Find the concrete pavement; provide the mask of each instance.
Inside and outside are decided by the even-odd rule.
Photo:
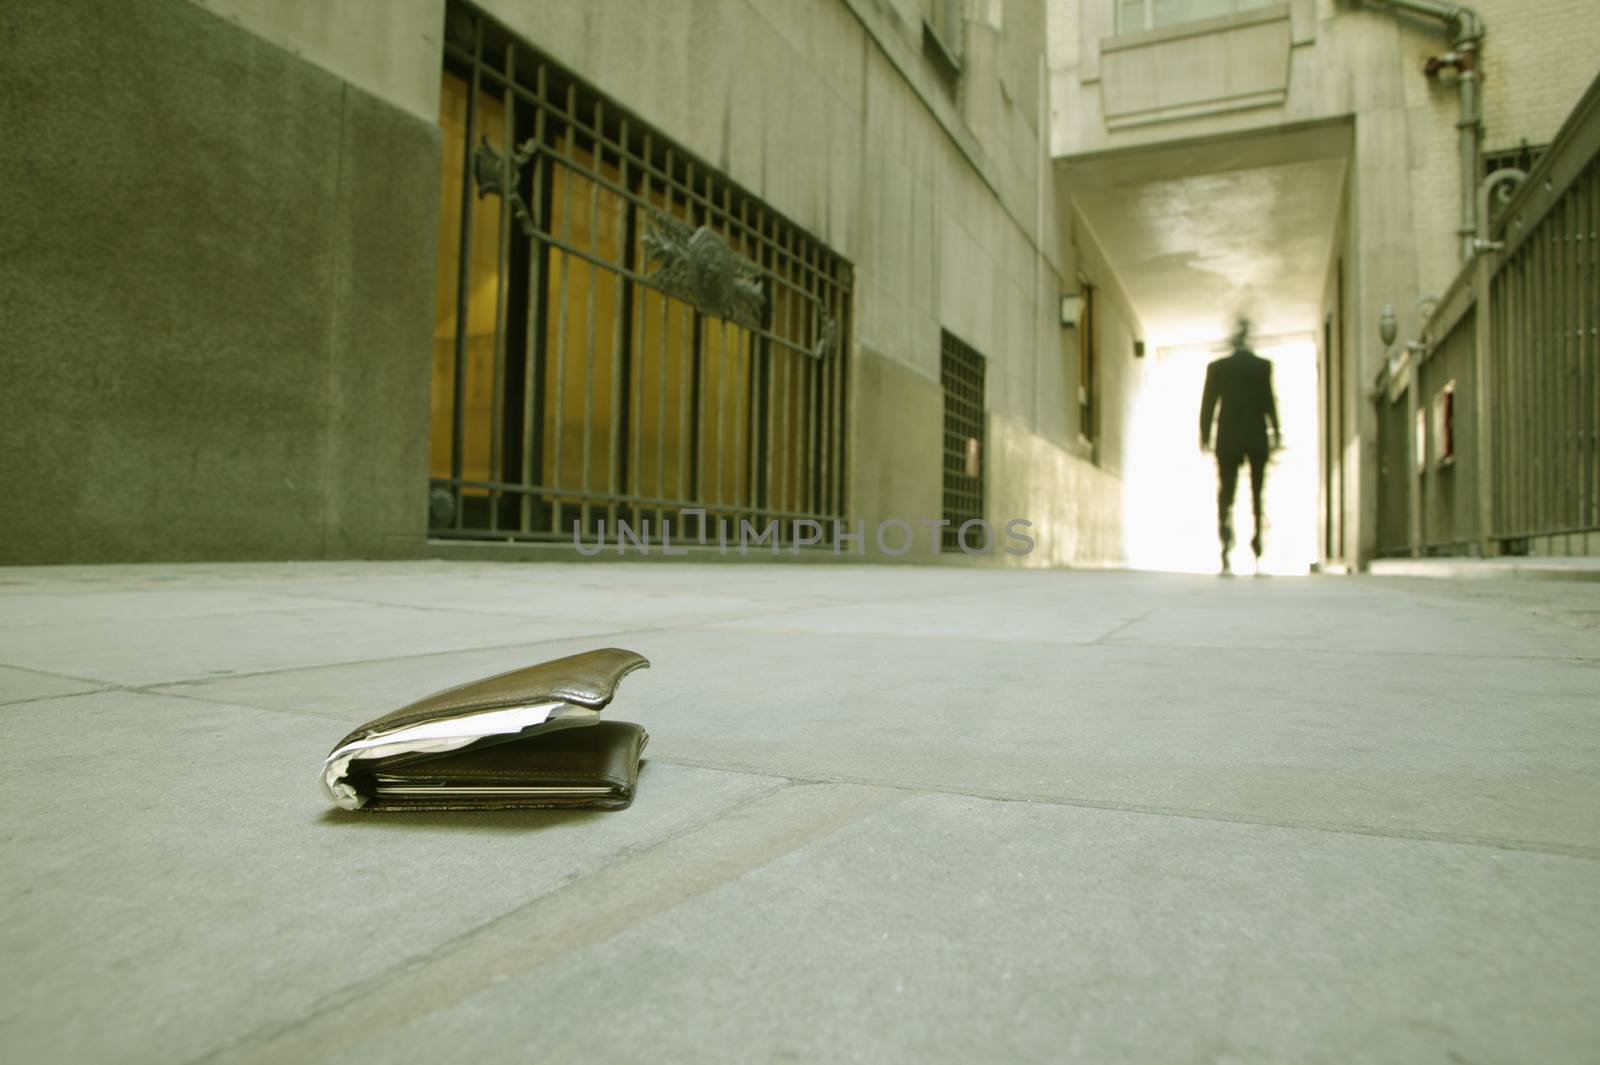
[[[6,1060],[73,1062],[777,1061],[1592,1061],[1600,1030],[1600,588],[1591,583],[1335,578],[1228,580],[1173,575],[817,565],[421,563],[0,569],[0,791],[7,813],[0,873],[5,965],[0,971],[0,1043]],[[644,723],[653,735],[635,804],[626,812],[371,816],[331,810],[314,787],[320,758],[352,725],[434,689],[595,645],[642,651],[654,668],[627,678],[609,716]]]

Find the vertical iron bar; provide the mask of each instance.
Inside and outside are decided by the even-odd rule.
[[[1589,309],[1584,297],[1584,284],[1587,278],[1588,176],[1587,171],[1566,193],[1573,201],[1574,269],[1569,283],[1574,309],[1572,355],[1573,389],[1573,459],[1571,488],[1575,527],[1586,528],[1588,524],[1587,445],[1588,412],[1586,408],[1588,389],[1586,342]],[[1577,553],[1586,553],[1588,538],[1585,534]]]
[[[1511,388],[1509,345],[1511,341],[1511,323],[1516,310],[1512,282],[1514,265],[1509,259],[1501,258],[1493,275],[1490,288],[1495,315],[1492,325],[1494,332],[1493,355],[1496,392],[1492,406],[1493,427],[1492,434],[1495,456],[1494,550],[1505,554],[1505,543],[1510,522],[1510,495],[1506,457],[1509,445],[1507,412],[1514,401]]]
[[[1592,529],[1600,529],[1600,163],[1590,162],[1587,172],[1587,199],[1589,206],[1587,232],[1588,283],[1586,287],[1589,329],[1586,342],[1588,374],[1588,387],[1586,395],[1588,461],[1585,466],[1588,491],[1587,525]]]
[[[1554,228],[1547,213],[1540,221],[1540,245],[1542,280],[1541,291],[1540,340],[1537,362],[1539,398],[1536,421],[1539,426],[1538,474],[1534,483],[1538,501],[1537,532],[1546,533],[1553,525],[1550,504],[1549,479],[1554,440],[1553,392],[1554,339],[1557,313],[1554,296],[1556,284],[1554,265],[1555,261]]]
[[[641,458],[642,440],[644,433],[643,410],[645,355],[645,322],[648,309],[648,289],[636,283],[629,283],[634,296],[630,308],[631,354],[634,370],[631,383],[630,398],[632,407],[630,437],[631,452],[630,477],[624,480],[625,489],[635,496],[645,496]],[[639,260],[637,252],[639,213],[643,209],[636,204],[632,210],[633,228],[631,242],[634,246],[630,252],[637,266]],[[638,518],[636,505],[634,516]]]
[[[691,314],[688,417],[689,477],[687,498],[699,505],[705,504],[704,445],[705,436],[703,425],[705,416],[704,381],[706,373],[703,346],[705,342],[705,318],[696,308],[689,308]],[[700,204],[693,160],[685,163],[685,183],[690,227],[710,222],[708,210]]]
[[[690,467],[689,472],[689,498],[698,505],[707,502],[705,485],[707,480],[704,469],[706,436],[704,422],[706,417],[705,380],[708,374],[704,350],[708,343],[706,317],[697,310],[692,310],[691,345],[689,428]]]
[[[722,508],[726,502],[724,476],[725,457],[724,436],[724,411],[726,407],[727,347],[727,319],[717,318],[712,320],[717,338],[716,373],[716,392],[715,407],[712,414],[715,424],[715,496],[717,507]]]
[[[1508,417],[1512,424],[1508,439],[1507,461],[1516,489],[1513,498],[1515,521],[1512,530],[1513,536],[1520,537],[1525,531],[1528,520],[1528,488],[1531,468],[1530,405],[1528,369],[1530,364],[1532,293],[1533,242],[1529,240],[1517,253],[1517,314],[1514,325],[1514,342],[1507,348],[1508,370],[1513,382],[1515,398],[1513,407],[1508,408]]]
[[[545,112],[546,65],[541,61],[537,66],[535,78],[537,97],[534,122],[534,143],[536,148],[532,161],[530,213],[534,216],[534,233],[530,245],[528,315],[526,331],[522,455],[522,483],[525,489],[521,494],[519,529],[525,534],[531,531],[532,492],[526,489],[539,482],[543,472],[533,462],[536,410],[542,421],[542,412],[536,405],[543,362],[538,356],[543,330],[540,308],[544,306],[542,285],[547,244],[543,239],[548,223],[543,194],[545,146]]]
[[[679,351],[680,389],[678,407],[679,421],[678,460],[679,484],[678,498],[680,502],[691,502],[692,483],[691,478],[694,456],[691,417],[696,386],[691,379],[691,372],[696,361],[695,354],[698,336],[698,316],[692,307],[685,303],[680,303],[681,332],[686,344]]]
[[[1586,285],[1588,280],[1590,242],[1587,236],[1591,218],[1588,192],[1590,175],[1587,171],[1566,193],[1574,200],[1574,266],[1570,286],[1574,310],[1572,355],[1573,389],[1573,428],[1574,444],[1571,486],[1576,527],[1586,529],[1589,525],[1589,426],[1590,422],[1589,399],[1588,331],[1592,321],[1592,309],[1586,298]],[[1586,533],[1577,553],[1587,553],[1588,538]]]
[[[1562,202],[1558,201],[1548,215],[1553,240],[1552,289],[1553,299],[1550,398],[1550,422],[1552,449],[1548,486],[1550,501],[1549,530],[1565,527],[1564,493],[1561,478],[1565,463],[1566,428],[1565,424],[1566,390],[1565,372],[1566,366],[1567,303],[1565,261],[1570,242],[1567,236]]]
[[[776,356],[776,346],[768,336],[761,340],[761,374],[759,400],[760,413],[759,417],[760,481],[757,504],[766,509],[775,509],[774,470],[773,407],[772,403],[773,367]],[[770,333],[777,333],[778,302],[781,290],[777,275],[777,262],[771,242],[767,238],[768,222],[767,211],[757,207],[757,228],[762,240],[762,256],[769,280],[769,298],[762,314],[763,328]]]
[[[834,514],[832,502],[833,488],[833,467],[835,447],[833,353],[841,341],[839,321],[836,315],[837,290],[834,282],[835,262],[833,255],[825,250],[822,255],[825,271],[824,308],[834,325],[833,342],[829,345],[822,371],[824,385],[823,418],[825,449],[821,490],[822,503],[829,514]]]
[[[752,338],[748,329],[740,327],[737,333],[738,345],[737,363],[740,367],[739,388],[735,390],[735,438],[734,453],[738,458],[735,493],[742,512],[752,503],[751,474],[753,466],[750,446],[752,437],[749,425],[751,368],[753,349]],[[738,222],[739,252],[752,262],[759,262],[749,228],[748,197],[741,196]],[[770,289],[770,280],[762,282],[764,289]]]
[[[1575,454],[1574,485],[1576,524],[1585,529],[1589,528],[1591,488],[1588,478],[1589,468],[1591,409],[1590,389],[1592,384],[1588,359],[1588,334],[1593,323],[1592,306],[1586,298],[1590,267],[1591,242],[1588,235],[1592,222],[1592,208],[1589,192],[1594,166],[1591,162],[1590,167],[1569,191],[1575,204],[1576,258],[1572,289],[1576,311],[1574,343],[1575,399]],[[1587,553],[1589,538],[1586,532],[1580,552]]]
[[[565,486],[563,461],[565,389],[565,373],[567,354],[570,272],[571,255],[563,249],[560,254],[560,274],[557,317],[557,344],[555,398],[555,415],[553,424],[552,517],[552,530],[559,538],[564,531],[561,524],[562,499],[561,491]],[[571,156],[574,143],[574,128],[569,118],[562,139],[562,214],[565,241],[570,247],[573,243],[572,189],[573,175]],[[575,86],[568,84],[566,108],[569,117],[575,111]]]
[[[822,351],[816,370],[820,384],[819,419],[821,425],[820,442],[818,494],[820,511],[831,516],[833,512],[831,502],[833,439],[832,415],[833,393],[832,354],[831,345]],[[833,285],[831,276],[832,256],[819,252],[819,265],[825,268],[822,278],[821,297],[818,314],[825,316],[821,323],[825,326],[827,321],[836,321],[833,314]],[[837,343],[837,325],[835,325],[835,343]]]
[[[626,338],[627,280],[621,272],[614,274],[613,295],[614,312],[612,368],[612,386],[609,412],[610,434],[608,457],[609,487],[608,516],[614,529],[618,515],[619,474],[623,477],[622,484],[625,490],[626,462],[623,433],[623,407],[628,374]],[[628,267],[630,257],[628,244],[630,211],[628,198],[625,194],[618,197],[617,244],[618,263],[625,271]],[[619,118],[619,143],[624,147],[618,158],[619,185],[623,190],[628,190],[627,121],[626,116]],[[599,174],[604,172],[604,152],[597,147],[597,156],[600,160]]]
[[[1505,411],[1510,400],[1506,371],[1506,332],[1504,325],[1512,308],[1508,304],[1508,274],[1503,259],[1490,279],[1491,307],[1494,311],[1490,326],[1492,341],[1492,360],[1490,368],[1494,387],[1490,408],[1493,473],[1493,497],[1491,510],[1490,547],[1492,551],[1504,551],[1499,545],[1506,525],[1505,454]]]
[[[481,18],[474,18],[474,52],[468,99],[466,136],[464,144],[462,179],[462,205],[458,263],[452,416],[451,476],[456,482],[453,486],[455,507],[454,528],[462,529],[464,514],[464,490],[460,484],[463,474],[465,428],[465,384],[466,344],[469,321],[473,199],[473,153],[477,136],[478,112],[483,42],[483,23]]]
[[[728,319],[719,317],[715,323],[718,345],[716,360],[716,400],[713,415],[715,422],[715,499],[719,509],[725,508],[726,500],[724,473],[727,450],[725,446],[724,413],[727,408],[726,389],[728,369],[727,335]],[[731,238],[732,234],[727,215],[724,211],[724,226],[726,235]],[[714,191],[708,174],[707,193],[714,199]],[[724,187],[725,204],[728,190]]]
[[[669,345],[670,301],[664,293],[657,293],[661,306],[661,319],[659,332],[658,373],[658,401],[655,493],[659,499],[667,497],[664,467],[664,457],[667,432],[667,408]],[[662,211],[665,216],[672,217],[672,185],[673,152],[670,147],[665,150],[664,161],[665,178],[662,188]],[[664,515],[658,512],[658,519],[664,519]]]
[[[657,292],[656,297],[660,302],[661,314],[658,339],[659,343],[657,374],[658,378],[656,434],[656,475],[654,492],[659,499],[667,496],[665,481],[664,458],[667,429],[667,407],[669,342],[668,337],[670,325],[670,302],[664,294]]]
[[[1582,237],[1583,207],[1580,182],[1574,182],[1563,196],[1569,201],[1568,230],[1569,249],[1568,276],[1565,281],[1568,307],[1567,378],[1566,392],[1567,408],[1568,448],[1563,478],[1569,529],[1583,528],[1583,455],[1581,426],[1584,418],[1582,399],[1584,381],[1581,344],[1584,331],[1584,310],[1581,297],[1583,242]]]
[[[1517,538],[1525,532],[1527,524],[1527,491],[1531,453],[1531,440],[1528,435],[1529,401],[1527,390],[1527,370],[1530,362],[1528,334],[1532,303],[1530,288],[1532,260],[1532,245],[1529,241],[1517,252],[1516,273],[1516,317],[1512,324],[1513,342],[1507,346],[1508,375],[1513,383],[1513,405],[1507,408],[1509,426],[1507,455],[1508,483],[1516,486],[1511,499],[1514,520],[1508,531]]]
[[[589,252],[593,257],[587,265],[586,319],[584,345],[584,404],[581,453],[582,461],[580,480],[584,494],[580,507],[582,526],[586,533],[591,527],[591,502],[589,491],[591,487],[592,435],[594,416],[594,381],[596,370],[596,301],[601,272],[595,262],[600,258],[599,243],[599,196],[600,184],[596,176],[590,176],[589,219]],[[600,171],[601,145],[597,134],[591,146],[592,173],[597,176]],[[594,106],[595,130],[600,130],[603,105],[597,100]],[[573,141],[573,158],[577,160],[576,140]]]
[[[1546,461],[1543,478],[1539,483],[1544,499],[1544,531],[1546,535],[1546,551],[1550,546],[1549,531],[1560,526],[1555,487],[1555,475],[1562,451],[1562,423],[1560,419],[1560,370],[1562,363],[1562,231],[1556,209],[1549,209],[1543,219],[1549,257],[1544,297],[1546,338],[1546,351],[1544,355],[1544,437],[1546,441]]]
[[[510,253],[510,197],[517,191],[511,184],[515,138],[515,93],[508,87],[502,90],[502,172],[500,176],[502,190],[498,200],[498,239],[495,281],[495,310],[491,368],[489,481],[504,480],[504,391],[508,268]],[[495,489],[488,489],[489,530],[498,531],[501,496]],[[516,46],[506,44],[507,83],[514,83]]]
[[[725,432],[725,423],[733,414],[732,405],[729,401],[730,394],[737,395],[729,382],[729,377],[735,370],[736,359],[729,354],[729,337],[733,324],[728,318],[722,318],[719,330],[720,340],[718,370],[717,407],[717,493],[719,506],[726,510],[729,500],[730,482],[736,482],[737,466],[735,461],[731,471],[727,469],[733,449],[733,432]],[[723,185],[722,212],[724,232],[732,249],[737,253],[739,248],[731,203],[731,186]]]
[[[848,392],[852,350],[851,339],[853,277],[849,266],[841,263],[838,267],[842,285],[835,292],[837,335],[833,368],[835,395],[834,431],[836,435],[833,500],[836,512],[843,516],[848,514],[848,479],[847,460],[849,448]]]
[[[1532,356],[1532,325],[1534,306],[1534,241],[1529,239],[1519,252],[1519,287],[1521,291],[1518,320],[1514,371],[1517,385],[1516,444],[1507,457],[1516,470],[1516,484],[1517,536],[1524,536],[1530,526],[1529,491],[1532,479],[1533,439],[1530,425],[1533,411],[1533,400],[1530,393]]]
[[[630,438],[632,454],[631,467],[632,495],[644,496],[641,452],[644,427],[643,410],[645,355],[645,323],[648,306],[649,288],[630,281],[630,290],[634,295],[630,308],[634,372],[631,395],[633,410]],[[649,199],[650,179],[648,170],[651,154],[651,135],[647,130],[642,139],[640,165],[635,176],[638,186],[636,201],[630,211],[629,260],[635,270],[642,273],[646,267],[640,252],[641,229]],[[656,528],[661,528],[659,511],[656,516]],[[637,503],[634,509],[635,520],[639,517]]]
[[[808,393],[808,433],[810,437],[806,455],[808,470],[807,478],[808,510],[814,513],[822,513],[821,497],[822,449],[821,429],[822,407],[822,361],[818,358],[808,358],[805,363]],[[807,258],[813,268],[809,283],[813,298],[810,312],[811,334],[808,339],[808,348],[814,352],[818,350],[823,328],[823,291],[819,247],[813,242],[807,242]]]
[[[1575,294],[1577,241],[1576,236],[1576,202],[1570,187],[1562,196],[1561,207],[1563,245],[1561,288],[1562,315],[1561,362],[1561,379],[1560,388],[1562,443],[1557,484],[1558,499],[1562,526],[1568,529],[1578,527],[1576,504],[1578,499],[1574,442],[1576,438],[1575,426],[1576,416],[1577,382],[1574,375],[1573,340],[1576,324]],[[1570,533],[1566,545],[1570,554]]]
[[[784,289],[784,322],[780,334],[788,344],[778,346],[777,355],[781,362],[779,376],[779,417],[780,421],[779,452],[781,509],[789,513],[799,508],[795,505],[793,457],[791,447],[795,433],[790,388],[793,377],[794,352],[789,345],[794,344],[797,333],[798,303],[794,289],[798,273],[793,252],[794,232],[786,228],[783,235],[782,260],[789,283]]]

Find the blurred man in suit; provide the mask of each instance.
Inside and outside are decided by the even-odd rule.
[[[1216,424],[1215,449],[1219,474],[1218,514],[1223,573],[1230,573],[1229,554],[1234,541],[1231,516],[1241,462],[1249,460],[1255,534],[1250,542],[1258,564],[1263,546],[1262,492],[1268,453],[1280,446],[1280,431],[1273,390],[1271,364],[1253,353],[1248,346],[1249,322],[1241,317],[1232,340],[1233,350],[1229,355],[1212,362],[1207,368],[1200,419],[1201,449],[1211,449],[1213,420]]]

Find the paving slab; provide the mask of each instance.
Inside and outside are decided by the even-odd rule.
[[[93,682],[79,680],[62,676],[0,666],[0,705],[92,691],[101,686]]]
[[[889,805],[593,945],[511,963],[491,943],[478,944],[497,964],[435,1006],[399,980],[392,989],[414,1013],[395,1030],[322,1029],[343,1062],[494,1059],[713,1062],[851,1060],[872,1062],[1367,1061],[1589,1061],[1600,1040],[1600,1016],[1589,1008],[1600,989],[1600,882],[1594,862],[1478,848],[942,796]],[[454,964],[471,973],[471,952]]]
[[[1594,711],[1600,671],[1592,661],[1444,657],[1380,671],[1363,655],[1317,653],[1262,662],[1255,651],[1100,645],[1069,648],[743,633],[723,635],[713,649],[684,634],[661,634],[639,645],[661,662],[737,660],[745,667],[708,690],[694,672],[660,669],[630,694],[655,714],[658,757],[786,775],[1156,809],[1195,814],[1473,839],[1600,854],[1600,715]],[[778,711],[755,716],[749,708],[771,702],[780,694]]]
[[[774,787],[770,779],[647,763],[641,771],[639,802],[619,813],[527,811],[488,815],[426,814],[401,817],[331,810],[316,787],[316,770],[337,736],[325,720],[122,690],[10,706],[0,717],[0,802],[9,810],[1,871],[0,1024],[8,1061],[174,1063],[191,1060],[258,1028],[290,1024],[356,983],[422,961],[444,944],[639,847],[677,834]]]
[[[432,562],[14,568],[0,571],[0,793],[14,813],[0,837],[1,1044],[21,1060],[199,1062],[571,1058],[582,1040],[599,1039],[588,1060],[1569,1061],[1600,1041],[1584,1008],[1595,996],[1600,845],[1600,586],[1575,582],[1381,578],[1231,579],[1154,574],[999,571],[950,566],[474,563]],[[352,725],[433,690],[505,669],[613,643],[646,653],[654,668],[628,677],[609,713],[652,731],[637,803],[622,814],[359,815],[328,810],[313,782],[322,755]]]
[[[1203,593],[1177,598],[1114,635],[1116,641],[1195,647],[1256,649],[1264,656],[1285,650],[1340,651],[1377,655],[1438,654],[1542,657],[1595,657],[1598,652],[1595,636],[1550,625],[1529,613],[1456,599],[1445,603],[1418,598],[1374,579],[1194,578],[1206,582]]]
[[[1112,583],[1087,574],[1069,586],[1051,578],[1005,587],[992,587],[981,584],[928,588],[919,594],[877,598],[864,596],[852,603],[808,609],[787,609],[756,618],[716,623],[714,627],[744,631],[803,633],[1006,642],[1080,644],[1108,638],[1178,596],[1197,594],[1207,586],[1200,583],[1160,584],[1137,578]]]
[[[287,610],[265,610],[215,616],[153,618],[131,621],[93,619],[8,629],[0,646],[0,663],[42,671],[135,686],[345,661],[374,660],[395,656],[615,631],[620,626],[598,622],[545,622],[522,618],[380,606],[333,606],[318,604]]]
[[[106,622],[141,622],[159,619],[186,618],[283,610],[306,610],[308,606],[335,605],[318,603],[291,596],[211,588],[176,588],[157,584],[137,589],[109,588],[85,586],[45,591],[10,591],[0,595],[0,632],[10,628],[91,621]]]

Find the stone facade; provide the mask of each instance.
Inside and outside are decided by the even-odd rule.
[[[29,150],[5,163],[36,221],[10,233],[6,270],[25,294],[18,321],[35,344],[9,356],[22,389],[6,389],[11,424],[49,444],[47,459],[8,461],[5,561],[336,557],[425,553],[428,352],[438,188],[438,107],[444,0],[395,5],[364,0],[164,0],[122,12],[75,0],[6,16],[8,50],[20,58],[24,96],[8,93]],[[988,413],[1032,443],[992,453],[985,472],[989,504],[1055,513],[1061,482],[1043,471],[1085,468],[1070,490],[1098,495],[1045,537],[1076,546],[1059,560],[1116,561],[1119,548],[1114,414],[1102,419],[1100,447],[1080,434],[1078,337],[1058,323],[1059,296],[1079,287],[1081,241],[1058,218],[1049,173],[1044,0],[960,4],[953,75],[930,53],[918,0],[685,0],[556,4],[485,0],[480,9],[823,241],[855,266],[848,510],[852,519],[938,517],[941,497],[940,331],[954,332],[988,359]],[[1129,338],[1140,331],[1125,301],[1110,300],[1100,322],[1117,354],[1099,369],[1099,409],[1121,410]],[[93,93],[78,80],[85,49],[99,61]]]

